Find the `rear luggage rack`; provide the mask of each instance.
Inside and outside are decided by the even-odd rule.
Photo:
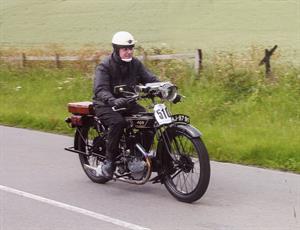
[[[94,115],[95,111],[94,113],[93,103],[89,101],[84,101],[82,102],[76,102],[68,103],[68,111],[73,114],[80,115]]]

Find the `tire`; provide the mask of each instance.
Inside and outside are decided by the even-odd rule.
[[[171,150],[170,159],[172,159],[173,171],[170,175],[166,175],[164,179],[164,184],[167,189],[177,200],[188,203],[191,203],[201,198],[205,193],[208,187],[209,182],[210,178],[210,163],[208,153],[206,148],[201,138],[199,137],[195,138],[188,135],[188,134],[177,128],[176,128],[171,130],[173,132],[168,132],[169,140],[168,146]],[[166,150],[163,154],[168,154]]]
[[[98,183],[103,184],[109,181],[107,178],[100,176],[96,174],[95,170],[90,169],[83,165],[86,165],[84,164],[91,166],[95,168],[101,163],[100,159],[96,156],[91,155],[87,156],[88,155],[79,154],[79,159],[82,167],[84,171],[91,181]],[[87,147],[85,143],[88,139],[88,143],[92,145],[93,141],[96,136],[98,136],[96,130],[91,126],[84,126],[82,127],[78,127],[75,134],[75,149],[84,152],[88,153]]]

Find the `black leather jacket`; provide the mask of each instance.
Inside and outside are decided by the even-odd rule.
[[[141,62],[137,58],[133,58],[131,62],[123,62],[117,54],[113,53],[107,57],[96,67],[94,83],[94,92],[93,103],[98,106],[114,106],[114,100],[119,97],[113,93],[114,86],[121,85],[126,85],[130,87],[140,84],[144,84],[154,82],[158,82],[157,77],[147,70]]]

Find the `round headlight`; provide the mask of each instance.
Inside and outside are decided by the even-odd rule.
[[[169,83],[162,85],[160,89],[162,97],[162,98],[172,102],[176,97],[177,95],[177,87],[170,83]]]

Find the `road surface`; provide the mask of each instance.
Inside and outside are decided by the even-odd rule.
[[[222,230],[259,229],[300,229],[300,175],[295,174],[238,165],[212,162],[211,179],[208,190],[202,199],[192,204],[178,202],[169,194],[163,185],[150,183],[142,186],[131,185],[120,182],[110,182],[104,185],[92,183],[85,175],[81,168],[77,155],[63,150],[64,147],[72,145],[72,138],[66,136],[21,129],[0,126],[0,230],[60,230],[64,229],[81,230],[119,229],[186,230],[199,230],[218,229]]]

